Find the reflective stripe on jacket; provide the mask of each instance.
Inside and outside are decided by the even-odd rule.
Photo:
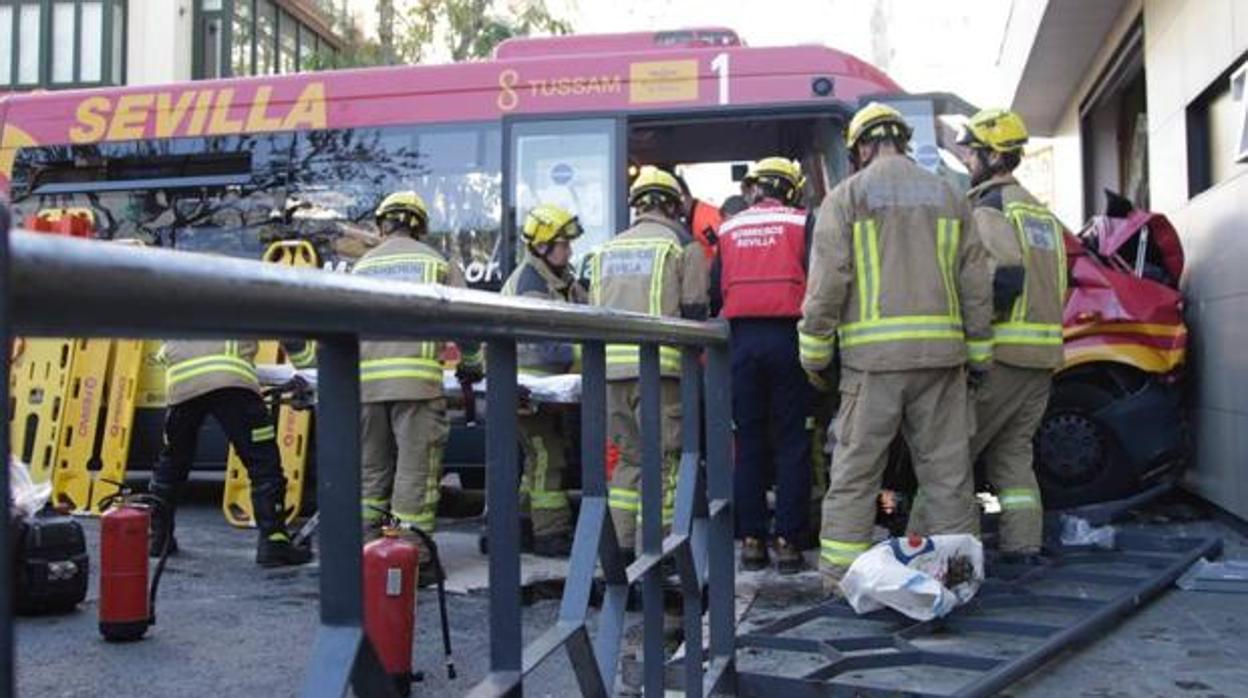
[[[241,388],[260,393],[254,360],[259,345],[253,340],[174,340],[166,342],[161,353],[166,365],[166,381],[167,403],[171,407],[216,390],[226,388]]]
[[[799,318],[806,287],[806,215],[804,211],[784,206],[774,200],[767,200],[733,217],[722,225],[719,244],[720,282],[723,300],[722,316],[730,319],[745,318]]]
[[[658,317],[684,317],[703,320],[706,315],[709,271],[700,247],[682,227],[665,219],[642,214],[634,225],[602,246],[593,263],[591,302],[595,305],[647,314]],[[638,349],[635,345],[607,345],[606,350],[608,380],[636,379],[639,374]],[[663,376],[680,376],[680,349],[660,346],[660,363]]]
[[[525,258],[504,284],[501,290],[502,295],[527,297],[553,301],[582,304],[587,300],[583,289],[577,282],[570,269],[565,268],[562,273],[557,273],[543,260],[526,251]],[[517,348],[518,369],[520,373],[532,375],[554,375],[570,372],[575,362],[578,346],[570,343],[552,341],[536,343],[520,343]]]
[[[863,371],[905,370],[959,366],[967,362],[986,363],[991,360],[991,296],[986,267],[986,254],[974,231],[968,203],[948,184],[902,155],[881,155],[866,168],[838,185],[824,200],[816,223],[807,288],[799,330],[799,346],[804,368],[819,372],[830,363],[838,340],[844,365]]]
[[[361,400],[365,403],[435,399],[443,396],[442,342],[382,341],[361,341]],[[461,271],[430,246],[409,237],[391,235],[380,245],[367,253],[353,266],[352,273],[370,277],[417,283],[436,283],[460,287],[466,287]]]
[[[995,266],[1022,266],[1024,275],[1022,289],[1009,309],[995,317],[993,326],[994,360],[1020,368],[1055,369],[1063,364],[1063,343],[1062,324],[1067,282],[1064,230],[1060,222],[1011,176],[993,178],[971,190],[968,196],[975,206],[975,218],[978,232]]]

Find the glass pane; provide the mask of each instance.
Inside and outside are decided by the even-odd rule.
[[[13,8],[8,6],[0,6],[0,85],[9,85],[12,81],[12,66]]]
[[[94,213],[97,237],[109,239],[139,239],[153,245],[193,251],[206,251],[258,260],[269,243],[284,234],[273,224],[274,212],[279,210],[289,170],[290,134],[251,134],[207,139],[155,140],[25,149],[20,152],[14,167],[13,212],[20,220],[49,207],[86,207]],[[190,170],[211,171],[217,162],[238,162],[241,156],[243,177],[250,170],[250,182],[239,185],[191,188],[178,186],[178,173]],[[82,174],[83,192],[68,194],[44,195],[29,193],[41,179],[66,172]],[[89,191],[93,183],[109,179],[114,174],[118,180],[163,176],[165,185],[118,191]]]
[[[310,70],[319,53],[319,40],[318,36],[305,27],[301,31],[301,69],[306,70]]]
[[[234,3],[235,11],[233,19],[231,46],[231,55],[232,75],[237,76],[252,75],[251,52],[253,44],[253,35],[252,30],[253,22],[251,0],[238,0]]]
[[[69,83],[74,81],[75,46],[74,40],[75,30],[75,8],[73,2],[59,2],[52,5],[52,54],[51,59],[52,67],[51,80],[56,83]]]
[[[586,232],[574,242],[574,260],[578,268],[585,254],[607,241],[616,231],[616,175],[621,166],[614,162],[614,121],[604,119],[573,122],[554,122],[518,124],[513,129],[512,202],[516,217],[513,229],[518,230],[523,215],[534,206],[544,203],[562,206],[578,216]]]
[[[20,7],[18,40],[19,48],[18,81],[22,84],[36,84],[41,79],[39,75],[41,6],[28,4]]]
[[[112,83],[119,85],[124,82],[124,74],[123,70],[125,57],[125,12],[121,3],[114,3],[113,8],[113,18],[111,58]]]
[[[86,2],[81,4],[81,20],[82,24],[80,50],[80,81],[85,82],[97,82],[101,80],[102,74],[103,50],[103,2]]]
[[[207,20],[204,24],[203,49],[203,78],[209,79],[222,77],[221,53],[223,34],[222,28],[223,22],[218,16]]]
[[[204,12],[219,11],[222,9],[223,4],[222,0],[202,0],[202,9]]]
[[[279,28],[280,34],[280,73],[293,73],[298,71],[297,56],[297,49],[296,22],[290,15],[283,12],[281,15]]]
[[[271,0],[257,0],[256,9],[256,62],[254,75],[265,75],[273,73],[277,70],[275,35],[276,11]]]
[[[302,206],[296,214],[307,229],[325,228],[324,234],[338,238],[333,253],[336,261],[351,262],[378,241],[371,213],[388,193],[404,189],[415,190],[426,200],[430,215],[429,243],[462,267],[470,284],[497,286],[501,281],[498,255],[501,226],[501,135],[497,125],[470,125],[450,127],[407,127],[313,131],[297,136],[290,197]]]

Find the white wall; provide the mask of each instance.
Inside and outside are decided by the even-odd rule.
[[[129,0],[127,84],[151,84],[190,80],[192,76],[193,20],[193,0]]]
[[[1196,376],[1193,413],[1198,463],[1189,473],[1187,485],[1202,496],[1248,519],[1248,350],[1248,240],[1248,166],[1239,166],[1232,176],[1189,200],[1187,182],[1186,108],[1248,49],[1248,3],[1241,0],[1147,0],[1145,7],[1145,36],[1150,128],[1150,184],[1154,206],[1168,215],[1182,235],[1187,258],[1184,285],[1191,344],[1189,354]]]

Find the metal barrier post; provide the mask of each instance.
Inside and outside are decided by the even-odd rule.
[[[0,208],[0,343],[5,355],[4,379],[0,381],[0,405],[5,406],[3,417],[0,421],[0,447],[6,455],[10,454],[9,411],[9,366],[12,353],[9,320],[10,285],[9,250],[9,215],[7,209]],[[14,680],[13,579],[11,539],[7,531],[0,535],[0,695],[14,695]],[[10,486],[7,460],[0,469],[0,521],[10,522]]]
[[[664,471],[664,445],[662,441],[662,390],[658,344],[647,343],[640,346],[640,423],[642,476],[641,481],[641,554],[638,559],[649,567],[642,577],[644,691],[647,696],[663,696],[665,668],[663,637],[663,616],[662,565],[658,559],[662,554],[662,534]]]
[[[715,694],[722,681],[734,672],[735,628],[734,529],[732,499],[733,494],[732,471],[731,380],[729,351],[726,345],[708,347],[705,391],[707,442],[707,491],[710,502],[708,546],[709,555],[707,581],[709,594],[710,667],[705,682],[705,694]]]
[[[517,436],[517,366],[516,343],[507,339],[488,342],[487,354],[488,386],[490,397],[487,403],[487,520],[489,545],[490,676],[487,683],[492,695],[520,695],[522,682],[522,660],[520,558],[518,445]]]
[[[391,696],[395,693],[364,633],[362,587],[362,537],[359,411],[359,343],[355,336],[335,335],[318,339],[318,397],[317,490],[319,511],[320,597],[321,622],[302,696],[343,696],[349,684],[359,696]]]
[[[695,536],[695,517],[701,513],[699,504],[705,499],[700,494],[701,409],[701,373],[699,363],[699,349],[686,347],[682,352],[681,401],[682,433],[681,457],[677,482],[676,507],[672,533],[684,540],[675,553],[682,591],[685,658],[684,692],[687,698],[701,698],[703,694],[702,587],[696,559],[705,551],[698,549],[706,543]]]

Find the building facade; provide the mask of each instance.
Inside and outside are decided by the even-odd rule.
[[[222,77],[296,72],[316,66],[318,56],[343,50],[347,19],[345,0],[0,0],[0,92],[159,83]]]
[[[1122,193],[1140,206],[1165,213],[1179,230],[1187,254],[1183,285],[1190,334],[1189,361],[1194,377],[1190,402],[1196,453],[1185,484],[1198,494],[1242,518],[1248,518],[1248,328],[1248,144],[1248,97],[1244,96],[1248,60],[1248,3],[1241,0],[1014,0],[999,63],[1013,92],[1012,106],[1024,116],[1035,134],[1053,139],[1044,153],[1052,207],[1073,230],[1090,216],[1105,212],[1104,189]]]

